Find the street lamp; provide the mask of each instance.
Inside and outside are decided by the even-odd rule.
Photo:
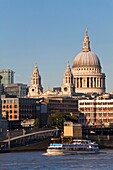
[[[10,151],[10,131],[8,129],[7,131],[8,143],[8,148]]]

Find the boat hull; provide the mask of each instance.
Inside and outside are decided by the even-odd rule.
[[[86,151],[71,151],[59,150],[61,151],[55,150],[55,149],[51,151],[50,149],[47,149],[47,155],[69,155],[82,154],[96,154],[100,152],[98,150],[94,150],[90,151],[92,150]]]

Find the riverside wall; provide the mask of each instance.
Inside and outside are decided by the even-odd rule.
[[[113,128],[84,128],[83,131],[83,138],[88,139],[92,141],[96,141],[99,145],[101,148],[112,148],[113,150]]]
[[[10,152],[15,152],[28,151],[40,151],[45,150],[45,152],[50,142],[50,140],[48,139],[46,139],[37,143],[31,144],[24,146],[23,146],[18,147],[10,148]]]

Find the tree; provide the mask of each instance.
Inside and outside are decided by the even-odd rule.
[[[65,120],[65,114],[63,113],[56,112],[56,113],[49,115],[47,123],[49,127],[50,126],[51,127],[52,126],[59,127],[57,128],[63,129],[63,124]]]
[[[39,128],[40,122],[39,123],[39,118],[36,118],[34,122],[34,127],[37,128],[35,127]]]
[[[74,122],[72,123],[78,122],[78,117],[77,116],[73,114],[72,115],[68,114],[70,115],[66,115],[66,120],[69,121]]]
[[[50,127],[55,126],[53,127],[58,127],[59,129],[63,129],[63,127],[64,121],[68,121],[76,123],[74,122],[78,122],[78,117],[76,115],[72,114],[73,115],[58,112],[55,113],[50,115],[49,115],[47,123],[48,126]]]

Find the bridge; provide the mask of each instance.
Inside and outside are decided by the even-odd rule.
[[[25,150],[23,151],[30,150],[39,150],[46,149],[49,143],[51,138],[57,136],[58,134],[59,129],[53,129],[49,130],[44,130],[36,132],[34,132],[27,134],[23,134],[23,135],[11,138],[9,133],[8,137],[9,138],[1,142],[4,143],[5,147],[6,147],[11,151],[18,151]]]

